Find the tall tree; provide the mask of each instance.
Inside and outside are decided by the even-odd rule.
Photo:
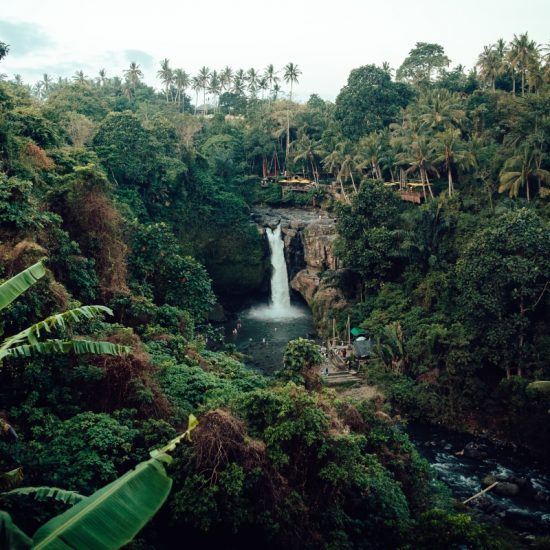
[[[170,98],[170,89],[173,83],[174,79],[174,74],[172,70],[169,65],[169,58],[165,58],[160,62],[161,68],[157,72],[157,76],[162,82],[165,88],[166,101],[169,102]]]
[[[498,53],[493,46],[485,46],[483,51],[479,56],[476,66],[479,68],[482,79],[490,85],[494,92],[497,78],[501,73],[502,69],[502,60]]]
[[[252,98],[255,98],[258,87],[258,83],[260,75],[254,68],[250,68],[246,74],[247,88],[250,93]]]
[[[284,75],[283,77],[286,83],[290,83],[290,93],[289,98],[292,102],[293,86],[294,84],[298,84],[299,78],[302,73],[298,66],[290,61],[284,68]]]
[[[240,69],[236,71],[236,72],[233,78],[233,82],[232,89],[234,93],[240,96],[244,95],[246,90],[246,75],[244,70]]]
[[[334,116],[343,134],[351,139],[357,139],[374,131],[381,130],[392,122],[399,116],[400,110],[408,104],[414,94],[412,88],[407,84],[393,82],[387,72],[374,65],[367,65],[351,70],[347,83],[342,89],[336,99]]]
[[[220,79],[222,90],[225,92],[229,92],[231,89],[233,81],[233,76],[234,76],[232,68],[227,66],[220,72]]]
[[[432,80],[435,71],[438,71],[450,65],[450,60],[445,54],[443,46],[433,43],[417,42],[414,48],[410,50],[409,54],[397,71],[396,76],[398,80],[410,81],[416,84],[429,84]]]
[[[475,164],[475,158],[470,148],[466,142],[462,140],[460,130],[449,128],[444,131],[436,135],[433,142],[434,152],[434,163],[439,163],[443,164],[447,173],[448,181],[448,196],[452,196],[454,189],[454,184],[452,174],[453,168],[467,169]]]
[[[176,103],[184,105],[185,99],[185,92],[190,84],[190,77],[183,69],[179,68],[174,71],[174,84],[176,88]]]
[[[213,95],[214,99],[215,109],[218,103],[219,97],[221,93],[221,81],[218,74],[216,70],[213,70],[210,76],[208,89],[209,93]]]
[[[123,72],[125,76],[128,84],[131,89],[134,90],[142,79],[144,75],[140,68],[140,65],[135,62],[131,62],[129,68]]]
[[[517,36],[515,34],[510,47],[510,59],[514,68],[517,68],[521,76],[521,82],[522,96],[525,96],[525,87],[527,72],[529,67],[537,57],[539,52],[539,48],[535,42],[529,39],[527,32]]]
[[[203,114],[206,114],[208,110],[206,103],[206,92],[208,88],[209,84],[210,74],[210,69],[204,65],[199,71],[198,78],[200,83],[200,87],[203,91]]]

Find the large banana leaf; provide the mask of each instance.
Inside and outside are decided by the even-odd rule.
[[[0,359],[3,355],[3,352],[8,348],[28,342],[33,345],[38,343],[38,339],[43,331],[50,333],[55,328],[65,329],[67,322],[78,322],[84,319],[91,319],[103,314],[112,315],[112,310],[107,307],[98,305],[92,305],[90,306],[83,306],[66,311],[62,313],[53,315],[37,323],[6,339],[0,347]]]
[[[52,353],[67,353],[72,352],[76,354],[100,354],[121,355],[130,351],[129,347],[102,341],[76,340],[70,340],[66,341],[53,339],[31,345],[24,345],[9,349],[2,350],[0,353],[0,360],[6,356],[13,357],[31,357],[37,355]]]
[[[26,487],[15,489],[2,494],[6,496],[32,496],[35,500],[40,501],[56,500],[65,504],[74,505],[88,497],[86,497],[76,492],[53,487],[42,486],[40,487]]]
[[[11,278],[0,286],[0,310],[3,309],[12,302],[20,295],[24,292],[38,280],[45,275],[45,269],[41,262],[38,262]]]
[[[527,388],[531,390],[550,394],[550,381],[547,381],[542,380],[538,381],[535,381],[528,384]]]
[[[191,432],[198,424],[197,419],[190,414],[187,431],[170,441],[166,446],[151,453],[152,458],[139,464],[136,468],[48,522],[35,533],[33,540],[34,550],[66,550],[76,548],[80,550],[110,550],[117,549],[129,542],[155,514],[165,501],[171,489],[172,481],[167,475],[163,463],[170,462],[171,457],[167,454],[184,438],[190,439]]]
[[[71,549],[88,550],[110,550],[118,548],[130,542],[133,538],[159,509],[166,499],[171,489],[172,481],[167,475],[163,464],[154,458],[140,464],[136,468],[48,522],[39,529],[33,537],[34,549],[63,550]]]
[[[30,538],[14,524],[10,515],[4,511],[0,511],[0,550],[29,550],[32,546],[32,542]]]

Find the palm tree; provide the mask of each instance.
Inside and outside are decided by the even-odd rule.
[[[233,71],[231,67],[227,66],[220,72],[220,81],[223,92],[228,92],[231,88],[233,80]]]
[[[496,84],[496,79],[502,71],[502,64],[500,56],[493,46],[485,46],[483,52],[478,56],[477,66],[480,70],[480,74],[483,79],[488,82],[494,91]]]
[[[256,92],[258,87],[259,73],[254,68],[250,68],[246,74],[247,88],[250,93],[252,98],[256,98]]]
[[[210,74],[210,69],[204,65],[199,71],[198,78],[200,83],[200,87],[203,91],[203,114],[207,114],[208,110],[206,104],[206,92],[208,88],[209,84]]]
[[[475,158],[471,150],[461,138],[461,132],[457,129],[448,129],[437,135],[434,140],[434,154],[435,152],[434,162],[440,163],[444,165],[447,172],[448,180],[448,194],[450,198],[454,190],[454,184],[452,176],[452,170],[453,166],[463,169],[474,165]]]
[[[169,59],[165,58],[160,62],[161,67],[159,71],[157,71],[157,77],[160,78],[165,87],[166,102],[169,102],[170,96],[170,89],[174,81],[174,74],[172,70],[169,66]]]
[[[191,80],[191,87],[195,93],[195,101],[194,114],[198,113],[197,112],[198,102],[198,95],[202,85],[201,78],[200,80],[199,76],[193,76]]]
[[[98,77],[98,82],[101,86],[105,86],[106,81],[107,79],[106,74],[107,74],[105,69],[103,68],[99,70]]]
[[[78,84],[83,85],[87,83],[87,77],[82,70],[78,70],[80,71],[76,71],[72,78],[74,82]]]
[[[213,70],[210,76],[208,90],[214,97],[214,101],[215,107],[218,102],[217,100],[221,92],[221,82],[219,77],[217,71]]]
[[[261,76],[258,80],[258,88],[261,92],[261,97],[263,101],[265,94],[265,92],[269,89],[269,85],[266,77],[265,76]]]
[[[273,64],[269,64],[264,71],[264,76],[267,82],[268,89],[273,92],[274,86],[278,83],[279,79],[277,72]]]
[[[500,175],[499,193],[508,191],[510,197],[517,197],[521,188],[525,186],[527,200],[530,201],[530,196],[529,179],[533,177],[537,178],[540,187],[542,182],[546,183],[550,183],[550,171],[541,168],[537,158],[537,148],[533,148],[533,142],[527,141],[516,154],[506,161]]]
[[[129,68],[123,72],[125,76],[129,86],[133,91],[144,76],[140,68],[140,65],[134,62],[131,62]]]
[[[41,82],[44,95],[44,97],[48,97],[50,90],[51,92],[52,81],[51,77],[46,73],[43,73],[43,78]]]
[[[276,82],[273,86],[272,91],[272,98],[275,102],[276,101],[279,94],[282,90],[281,86],[277,83]]]
[[[333,174],[336,178],[336,182],[340,184],[341,192],[346,202],[349,202],[349,199],[346,194],[341,175],[341,168],[344,158],[342,149],[342,145],[340,142],[333,150],[333,151],[323,158],[322,162],[324,169]]]
[[[291,62],[284,67],[284,74],[283,79],[284,77],[285,82],[290,83],[290,94],[289,98],[292,102],[293,85],[299,82],[298,78],[302,74],[301,71],[297,65]]]
[[[431,197],[434,197],[428,174],[429,170],[437,174],[437,170],[433,164],[433,155],[434,157],[433,147],[428,135],[424,133],[418,133],[412,132],[409,136],[409,140],[401,152],[396,155],[396,159],[403,164],[408,165],[407,174],[413,172],[418,172],[420,176],[423,191],[425,196],[425,187],[427,186]]]
[[[446,128],[458,126],[465,118],[466,114],[461,97],[456,93],[450,92],[445,89],[437,89],[439,90],[428,91],[420,96],[416,104],[413,116],[416,115],[421,124],[420,126],[434,130],[443,130]]]
[[[383,146],[380,134],[376,133],[372,133],[361,139],[358,144],[357,151],[356,160],[358,164],[357,167],[361,171],[368,167],[371,169],[373,178],[383,181],[382,172],[380,166],[380,160],[384,153]]]
[[[510,50],[510,57],[513,67],[517,67],[521,75],[522,89],[522,96],[525,96],[525,83],[528,67],[539,54],[539,48],[534,41],[529,40],[528,32],[518,35],[514,35]],[[514,93],[515,91],[515,78],[514,80]]]
[[[179,68],[174,71],[174,84],[176,88],[176,97],[175,99],[178,104],[181,104],[182,100],[184,101],[186,89],[190,86],[190,78],[188,74],[182,69]]]
[[[320,146],[320,142],[312,139],[303,131],[296,141],[291,144],[295,150],[294,161],[298,161],[302,160],[310,163],[313,178],[316,183],[318,183],[319,178],[316,161],[316,157],[322,156],[323,152]]]
[[[238,69],[233,78],[233,82],[232,89],[234,93],[241,96],[245,94],[246,86],[246,77],[245,73],[242,69]]]

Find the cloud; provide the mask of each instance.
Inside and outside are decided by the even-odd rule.
[[[153,57],[145,51],[132,49],[127,49],[129,50],[124,50],[124,54],[128,62],[135,62],[139,64],[142,69],[149,70],[153,68],[155,61]]]
[[[4,42],[10,45],[10,50],[9,55],[13,57],[23,56],[43,49],[53,45],[51,38],[43,31],[41,27],[33,23],[0,21],[0,41]]]

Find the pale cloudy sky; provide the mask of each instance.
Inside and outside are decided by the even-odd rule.
[[[35,82],[45,72],[53,76],[70,76],[80,68],[89,76],[96,76],[99,68],[106,68],[109,75],[120,75],[132,60],[140,63],[149,84],[159,86],[156,76],[159,60],[168,57],[173,67],[180,67],[193,74],[202,66],[219,69],[225,66],[263,69],[269,62],[280,68],[290,61],[297,63],[303,73],[296,91],[298,99],[306,99],[312,92],[332,100],[344,84],[351,69],[366,64],[387,61],[397,68],[417,41],[436,42],[444,46],[454,65],[473,66],[483,45],[527,31],[532,39],[540,43],[550,44],[550,0],[208,0],[166,0],[154,2],[139,0],[0,0],[0,40],[11,45],[10,53],[0,64],[0,73],[20,73],[26,82]]]

